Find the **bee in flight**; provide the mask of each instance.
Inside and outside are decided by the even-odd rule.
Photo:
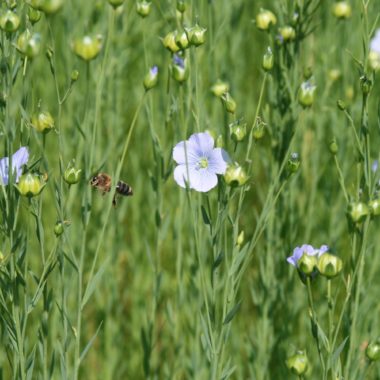
[[[112,181],[111,176],[106,173],[99,173],[92,177],[90,181],[91,186],[96,188],[101,191],[103,195],[110,191],[112,186]],[[116,186],[116,190],[112,202],[114,207],[116,204],[116,196],[118,195],[129,196],[133,196],[133,191],[130,185],[122,181],[118,181]]]

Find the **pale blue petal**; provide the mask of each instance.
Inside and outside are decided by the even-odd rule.
[[[223,149],[219,148],[214,148],[210,153],[208,157],[208,170],[216,174],[224,174],[227,168],[227,159],[228,155]]]
[[[210,135],[209,133],[205,132],[203,133],[198,133],[194,134],[189,138],[188,142],[190,147],[196,152],[198,156],[203,157],[207,157],[212,150],[214,146],[214,140]]]
[[[218,181],[217,176],[215,173],[209,171],[207,167],[203,169],[193,170],[190,171],[190,187],[195,190],[199,192],[207,192],[216,186]]]
[[[22,166],[26,164],[27,164],[29,157],[29,153],[27,148],[26,147],[22,147],[12,155],[12,167],[16,174],[15,182],[17,183],[22,173]]]
[[[186,164],[186,160],[189,166],[195,166],[198,162],[200,158],[201,157],[197,154],[197,150],[193,148],[195,146],[191,145],[186,141],[180,141],[173,149],[173,159],[179,164]],[[187,156],[187,161],[186,159]]]
[[[174,170],[174,178],[177,184],[181,187],[186,188],[186,184],[185,181],[188,182],[189,182],[188,177],[188,171],[186,167],[186,165],[178,165]]]
[[[7,185],[8,183],[9,165],[9,158],[7,157],[0,159],[0,181],[2,185]]]

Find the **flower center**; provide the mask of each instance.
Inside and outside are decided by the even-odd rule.
[[[203,169],[208,167],[208,159],[206,158],[201,158],[199,161],[199,168],[202,168]]]

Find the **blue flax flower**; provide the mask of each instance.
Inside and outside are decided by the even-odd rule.
[[[317,254],[318,258],[328,251],[329,249],[327,245],[323,245],[318,249],[317,249],[312,246],[308,244],[304,244],[300,247],[296,247],[293,251],[293,255],[287,258],[287,262],[296,267],[297,267],[298,260],[302,257],[304,253],[310,256],[315,256]]]
[[[12,170],[14,177],[15,184],[17,183],[22,173],[22,166],[28,162],[29,157],[29,153],[27,147],[22,147],[12,155]],[[0,160],[0,185],[7,185],[9,180],[9,157],[5,157]]]
[[[200,192],[206,192],[217,186],[217,174],[224,174],[226,170],[229,157],[227,153],[222,148],[214,148],[214,139],[206,132],[193,134],[188,140],[179,142],[173,149],[173,158],[178,164],[174,171],[174,178],[178,185],[185,188],[187,184],[190,188]]]

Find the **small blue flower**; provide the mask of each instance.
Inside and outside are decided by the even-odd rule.
[[[373,38],[370,43],[370,50],[380,55],[380,30],[379,28],[376,32],[375,36]]]
[[[214,148],[214,139],[206,132],[193,134],[188,140],[179,142],[173,149],[173,158],[178,164],[174,171],[174,178],[178,185],[185,188],[187,184],[190,188],[200,192],[207,192],[216,186],[218,181],[217,174],[224,174],[226,170],[229,159],[227,152],[220,148]]]
[[[176,66],[178,66],[183,69],[185,68],[185,63],[184,59],[179,56],[180,55],[174,54],[173,59],[173,64]]]
[[[150,69],[150,73],[153,77],[154,76],[158,75],[158,66],[154,65],[156,66],[154,66]]]
[[[14,179],[15,183],[17,183],[22,173],[22,166],[28,162],[29,157],[29,153],[27,147],[22,147],[12,155],[12,170],[15,176]],[[9,157],[5,157],[0,160],[0,185],[7,185],[9,180]]]
[[[304,244],[300,247],[296,247],[293,251],[293,255],[287,258],[287,262],[296,267],[297,267],[297,263],[304,253],[310,256],[313,256],[318,255],[318,258],[322,256],[323,254],[329,250],[329,248],[327,245],[323,245],[318,249],[317,249],[312,246],[308,244]]]

